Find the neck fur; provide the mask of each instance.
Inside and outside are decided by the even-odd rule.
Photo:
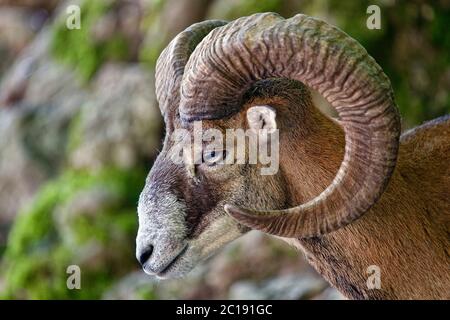
[[[436,265],[426,263],[426,261],[436,261],[436,253],[429,249],[438,246],[434,243],[441,240],[427,228],[426,210],[421,210],[420,194],[404,180],[408,173],[403,168],[403,157],[400,153],[397,167],[387,189],[377,204],[362,217],[345,227],[320,237],[305,239],[284,239],[304,252],[307,259],[317,271],[348,298],[357,299],[383,299],[436,297],[445,292],[445,288],[436,288],[440,281],[437,275],[433,284],[433,274],[438,275],[443,273],[435,269]],[[280,141],[280,168],[287,184],[287,190],[292,190],[288,202],[291,207],[307,202],[320,194],[333,180],[343,159],[345,144],[344,132],[339,123],[326,117],[314,108],[304,113],[305,116],[296,130],[290,130]],[[369,286],[374,267],[380,269],[381,288],[377,289]],[[448,262],[448,258],[438,252],[442,269]],[[415,284],[420,284],[421,289],[415,288]]]

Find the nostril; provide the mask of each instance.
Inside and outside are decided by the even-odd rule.
[[[146,262],[150,257],[153,251],[153,246],[151,245],[146,248],[146,249],[139,257],[139,261],[141,265],[144,265]]]

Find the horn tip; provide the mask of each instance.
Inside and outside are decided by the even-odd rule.
[[[224,209],[229,215],[234,216],[234,214],[239,212],[240,210],[239,208],[233,205],[227,204],[225,204],[224,207]]]
[[[248,211],[246,210],[230,204],[225,204],[224,206],[224,210],[233,218],[241,222],[244,220],[246,220],[242,218],[248,217],[249,215]]]

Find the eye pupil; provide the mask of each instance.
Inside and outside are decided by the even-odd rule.
[[[227,155],[227,151],[225,150],[219,152],[215,150],[214,150],[204,153],[203,159],[202,161],[211,166],[216,164],[220,161],[225,160]]]

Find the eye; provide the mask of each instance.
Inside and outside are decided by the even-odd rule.
[[[222,162],[226,159],[228,152],[225,150],[205,150],[203,153],[202,158],[202,162],[209,166],[214,166],[219,163]]]

